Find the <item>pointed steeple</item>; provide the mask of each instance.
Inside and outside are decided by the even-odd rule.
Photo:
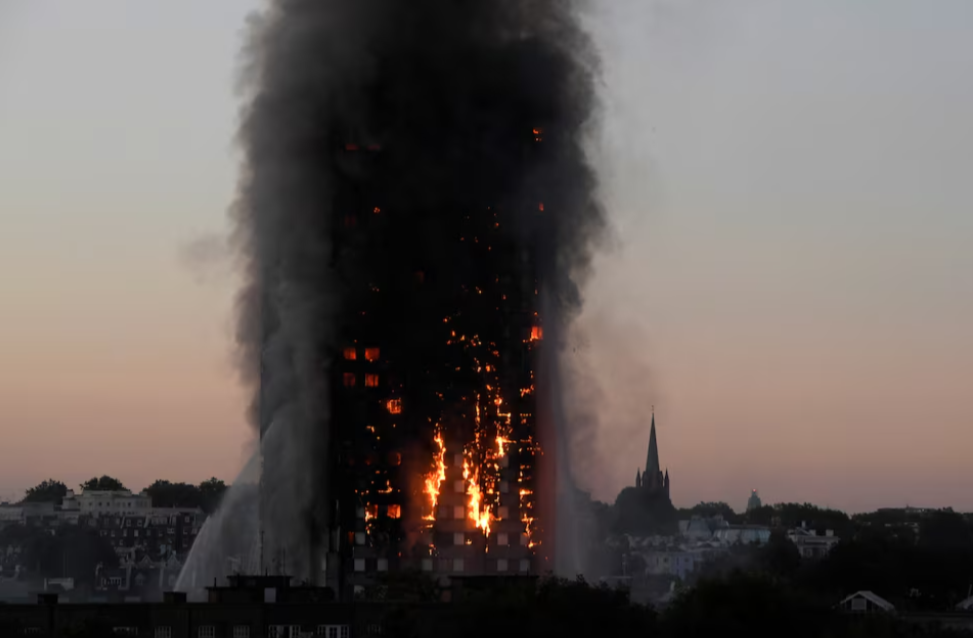
[[[653,411],[651,425],[649,445],[644,475],[651,477],[655,477],[661,474],[658,449],[656,430],[654,415],[654,409]]]
[[[641,472],[637,468],[637,472],[635,486],[636,488],[641,487],[642,478],[641,477]]]

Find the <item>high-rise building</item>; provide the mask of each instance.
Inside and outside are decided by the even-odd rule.
[[[760,498],[756,489],[753,489],[747,503],[746,511],[749,512],[758,509],[763,506]]]
[[[437,576],[536,574],[546,569],[540,547],[551,549],[554,541],[542,527],[537,492],[541,483],[536,376],[543,333],[532,243],[501,232],[491,205],[456,200],[457,222],[438,229],[441,253],[428,258],[401,244],[397,226],[403,219],[415,224],[416,215],[399,216],[387,207],[386,176],[396,168],[376,144],[349,143],[344,149],[345,178],[336,188],[337,227],[334,231],[334,274],[340,286],[368,282],[362,289],[342,290],[346,305],[337,309],[336,352],[324,353],[321,360],[331,360],[329,429],[330,451],[326,471],[329,530],[313,530],[319,546],[308,559],[324,570],[319,581],[345,593],[363,588],[384,572],[411,569]],[[400,270],[373,265],[367,255],[400,253]],[[538,132],[527,130],[525,147],[541,142]]]

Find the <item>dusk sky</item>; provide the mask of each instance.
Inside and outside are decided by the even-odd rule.
[[[580,483],[610,501],[644,463],[651,406],[655,404],[662,463],[669,468],[676,506],[723,499],[741,510],[752,487],[768,502],[807,501],[854,511],[907,504],[973,510],[973,138],[973,4],[965,0],[780,0],[592,0],[591,25],[604,56],[602,129],[591,146],[615,232],[598,259],[571,351],[584,410],[598,415],[577,466]],[[231,480],[250,453],[251,437],[232,363],[233,264],[219,248],[236,179],[234,80],[244,21],[258,1],[0,0],[0,501],[50,476],[75,485],[95,474],[113,474],[136,490],[158,478],[196,482],[214,475]]]

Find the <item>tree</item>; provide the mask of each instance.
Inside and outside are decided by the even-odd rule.
[[[726,502],[701,502],[689,510],[689,514],[693,516],[699,516],[705,518],[711,518],[720,516],[729,523],[733,524],[739,522],[740,516]]]
[[[125,486],[117,479],[107,476],[102,476],[99,478],[93,478],[81,484],[82,491],[86,490],[97,491],[122,491],[126,490]]]
[[[614,516],[612,524],[612,531],[616,533],[649,534],[674,534],[678,528],[678,514],[667,497],[628,486],[619,493],[614,506]]]
[[[97,531],[74,528],[66,528],[53,533],[49,530],[40,529],[30,530],[30,535],[25,538],[22,544],[24,565],[30,570],[47,577],[65,577],[74,578],[77,583],[94,583],[96,567],[100,564],[107,568],[117,567],[118,557],[108,540],[100,536]]]
[[[389,635],[419,638],[446,636],[462,636],[466,638],[528,637],[533,638],[561,638],[565,636],[610,636],[614,638],[650,638],[658,635],[656,614],[650,609],[630,603],[627,591],[602,586],[594,588],[580,578],[574,581],[546,577],[538,585],[526,579],[517,579],[485,588],[445,606],[417,606],[399,608],[393,616],[394,630]]]
[[[936,511],[921,520],[919,531],[919,545],[925,548],[939,550],[946,550],[973,551],[973,537],[969,526],[963,516],[950,510]]]
[[[823,635],[824,626],[830,615],[828,607],[817,603],[761,575],[736,571],[724,578],[701,581],[697,586],[684,592],[667,608],[662,620],[665,634],[676,637],[705,636],[745,636],[756,637],[785,635],[800,638],[810,638]]]
[[[150,496],[154,507],[173,508],[173,507],[194,508],[202,506],[202,496],[199,489],[195,486],[187,483],[174,483],[164,480],[157,480],[144,490]]]
[[[200,494],[201,502],[200,506],[208,515],[216,510],[228,488],[223,481],[214,477],[201,483],[198,488]]]
[[[48,479],[34,487],[28,489],[22,503],[45,502],[51,502],[59,504],[67,494],[68,488],[64,483],[52,479]]]

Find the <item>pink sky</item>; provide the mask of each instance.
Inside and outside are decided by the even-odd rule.
[[[963,27],[973,19],[973,6],[945,1],[936,13],[909,3],[890,3],[880,14],[836,0],[821,0],[789,13],[757,1],[723,4],[619,1],[595,23],[606,60],[604,130],[595,154],[616,233],[587,289],[588,305],[570,356],[584,376],[575,390],[595,415],[583,424],[594,432],[578,466],[581,483],[610,500],[645,460],[650,405],[656,405],[662,463],[670,468],[676,505],[722,499],[741,510],[752,487],[768,502],[805,501],[854,510],[910,504],[973,510],[973,403],[973,195],[968,186],[973,160],[973,88],[954,81],[973,72],[973,45]],[[235,283],[226,261],[191,270],[180,254],[198,236],[224,232],[235,179],[233,69],[246,3],[218,0],[202,5],[179,0],[136,9],[121,0],[91,6],[55,0],[5,4],[0,13],[0,300],[0,499],[52,476],[71,484],[105,472],[138,489],[159,478],[197,482],[214,475],[231,480],[247,455],[251,438],[243,417],[246,401],[231,368],[231,304]]]

